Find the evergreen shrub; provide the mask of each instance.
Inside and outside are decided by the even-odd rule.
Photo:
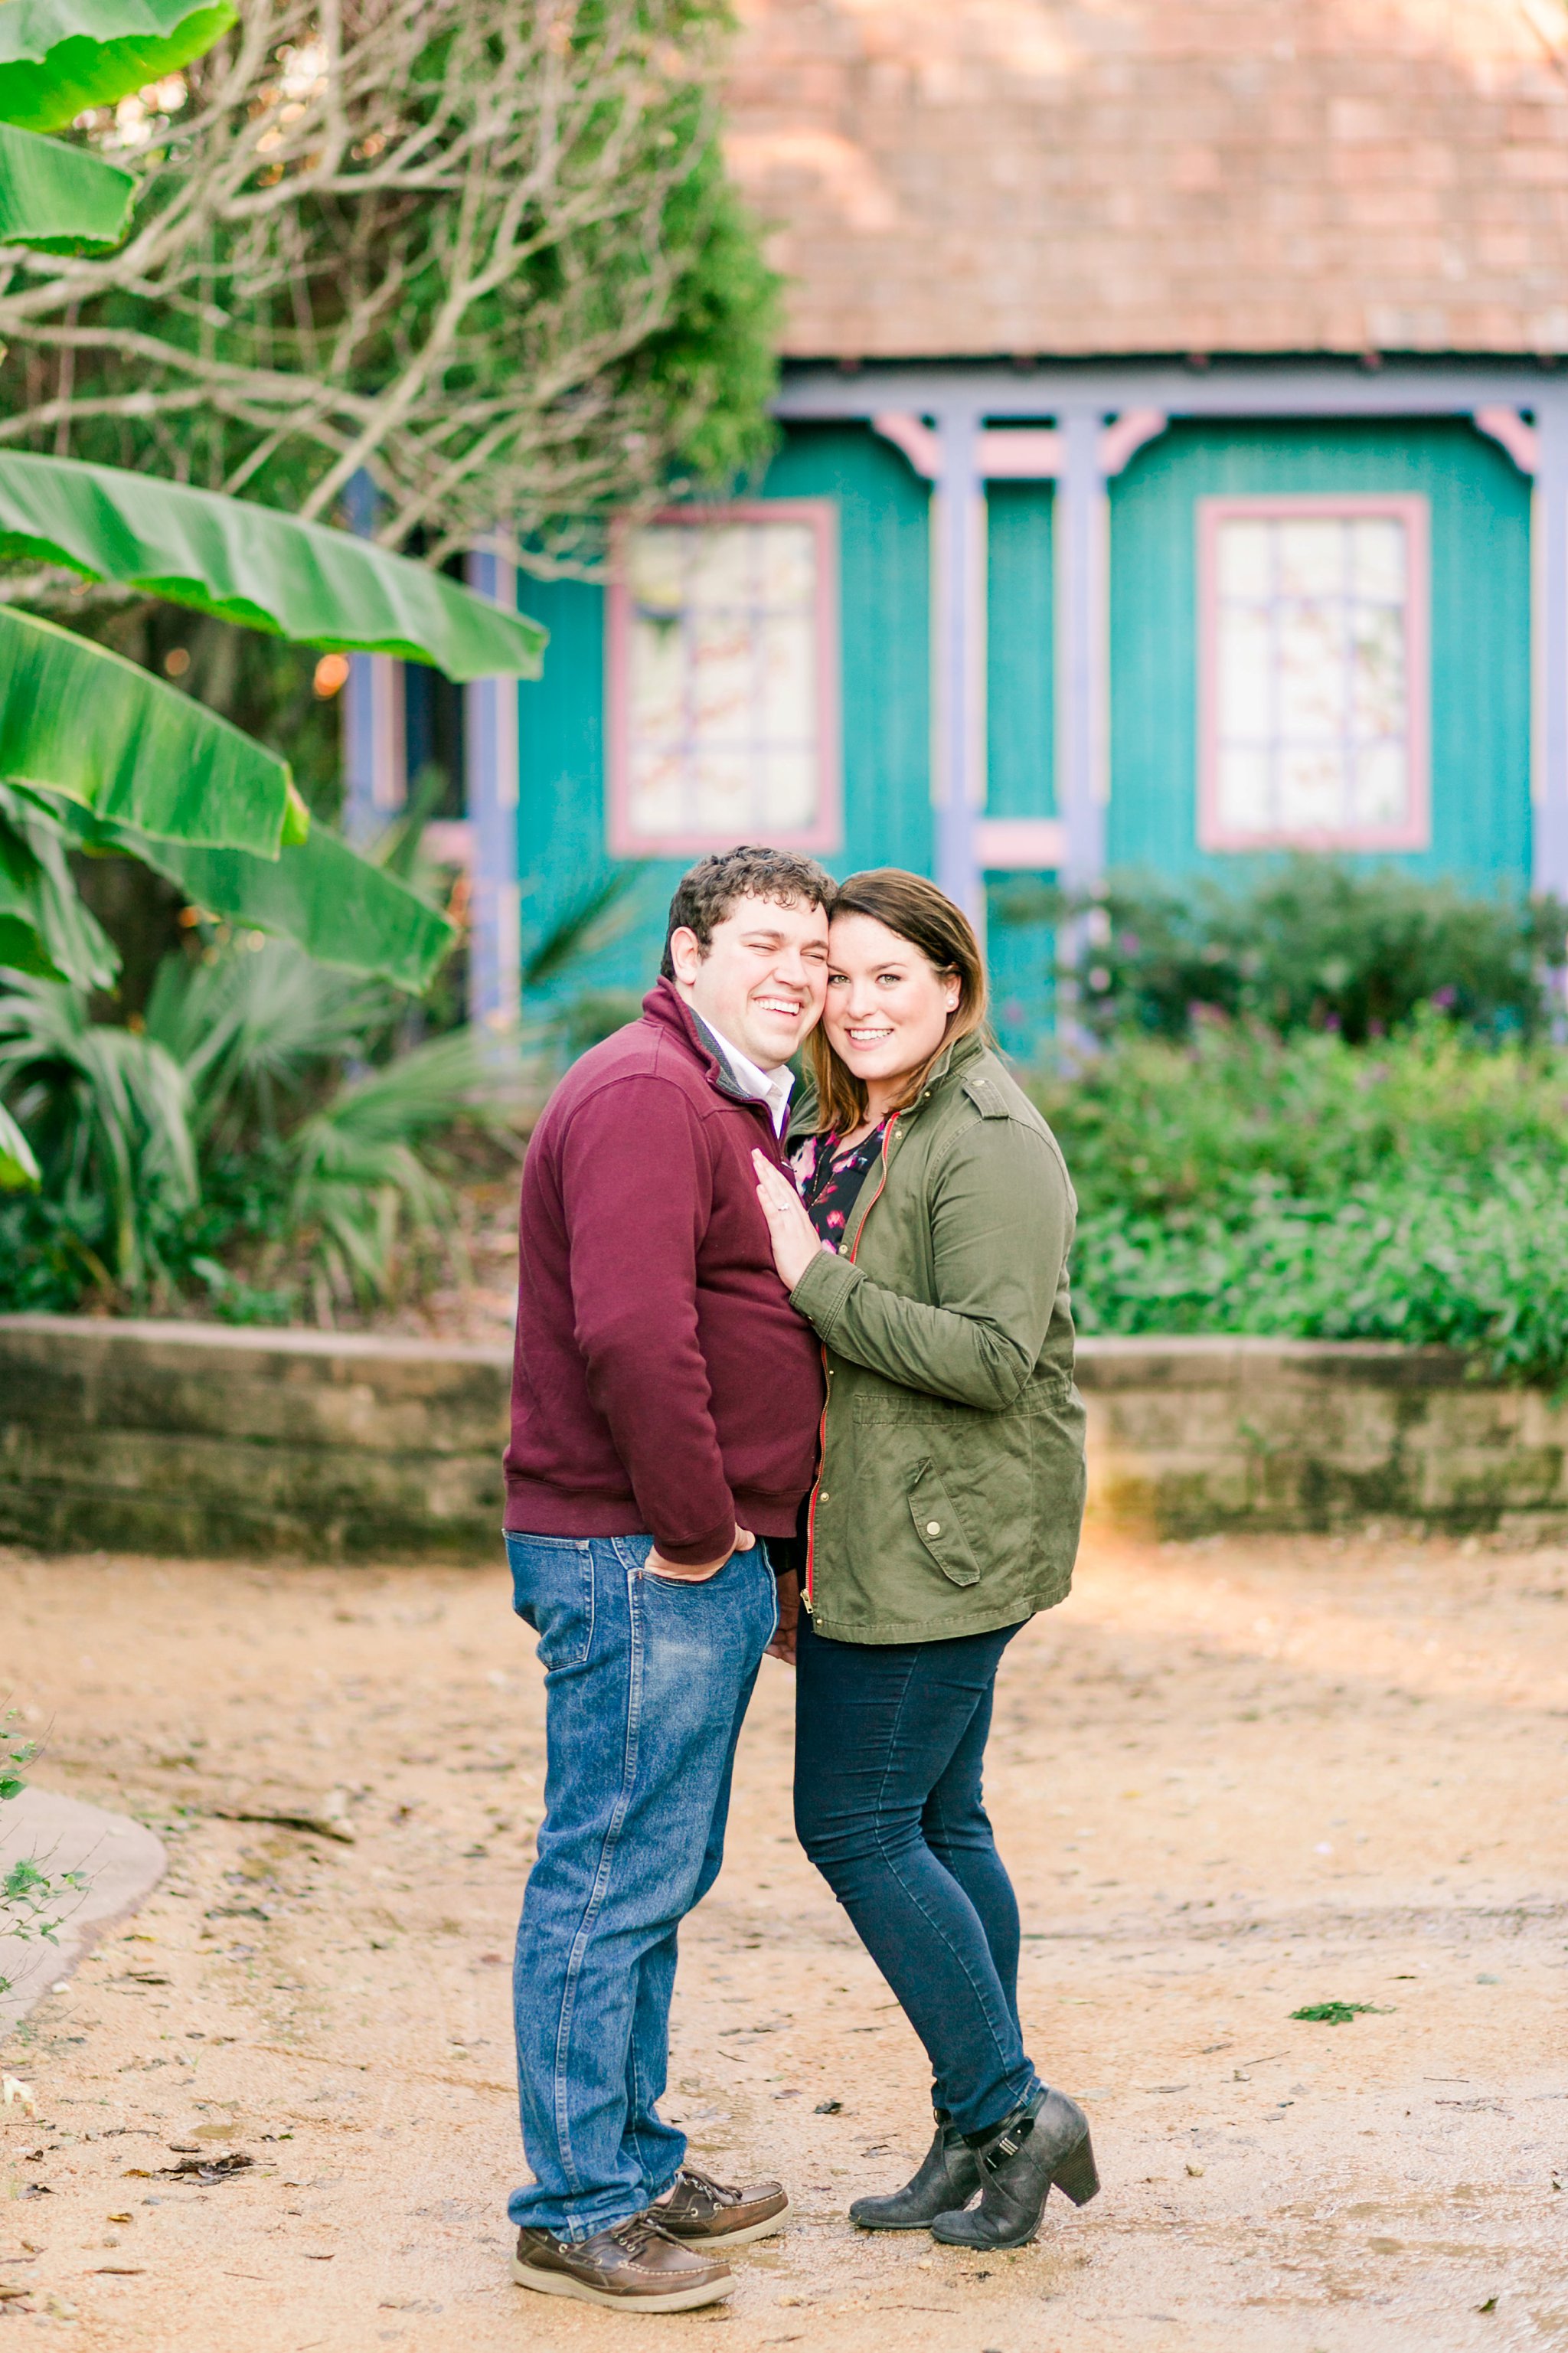
[[[1046,907],[1003,902],[1002,914],[1074,913],[1081,917],[1075,968],[1083,1018],[1102,1038],[1135,1029],[1178,1039],[1205,1013],[1260,1022],[1282,1034],[1327,1029],[1360,1044],[1391,1034],[1426,1004],[1477,1033],[1496,1038],[1540,1035],[1549,1024],[1552,997],[1548,976],[1564,963],[1565,909],[1552,898],[1470,895],[1446,881],[1302,854],[1243,868],[1231,884],[1203,879],[1182,888],[1139,875],[1112,877],[1101,893]]]
[[[1568,1366],[1568,1052],[1521,1040],[1489,1046],[1430,1008],[1385,1043],[1359,1049],[1331,1031],[1281,1039],[1258,1027],[1199,1017],[1183,1043],[1132,1030],[1071,1076],[1037,1077],[1033,1087],[1065,1150],[1081,1206],[1072,1266],[1075,1312],[1084,1333],[1229,1333],[1447,1344],[1469,1351],[1492,1376],[1558,1383]]]

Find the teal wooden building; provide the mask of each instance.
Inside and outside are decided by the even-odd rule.
[[[1038,927],[997,916],[1020,875],[1091,884],[1110,868],[1215,873],[1285,846],[1392,859],[1473,884],[1568,888],[1568,34],[1531,0],[1454,0],[1441,10],[1297,0],[1025,0],[968,12],[922,0],[752,0],[731,92],[732,166],[768,220],[791,291],[776,458],[743,497],[681,509],[623,534],[608,586],[479,579],[547,622],[552,640],[541,683],[471,689],[464,729],[479,1012],[510,1021],[529,947],[618,864],[637,873],[579,987],[637,987],[651,973],[670,881],[697,851],[746,839],[801,844],[838,871],[890,861],[931,873],[988,924],[1005,1039],[1027,1055],[1051,1022],[1050,943]],[[365,664],[355,679],[360,796],[396,797],[396,687]]]

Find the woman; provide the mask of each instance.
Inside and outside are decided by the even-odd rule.
[[[866,2230],[930,2229],[942,2242],[984,2249],[1020,2246],[1035,2235],[1053,2181],[1080,2205],[1099,2188],[1086,2118],[1070,2098],[1043,2086],[1024,2049],[1016,2004],[1019,1913],[982,1802],[981,1774],[996,1668],[1012,1635],[1068,1590],[1083,1504],[1083,1409],[1074,1386],[1066,1261],[1077,1207],[1056,1140],[985,1041],[984,966],[970,923],[931,882],[884,869],[851,878],[834,903],[826,1013],[809,1047],[816,1086],[816,1131],[796,1158],[800,1195],[759,1152],[758,1187],[782,1280],[823,1341],[828,1388],[818,1481],[806,1510],[805,1611],[799,1624],[795,1812],[798,1833],[894,1991],[931,2060],[937,2132],[921,2169],[894,2196],[857,2200],[850,2216]]]

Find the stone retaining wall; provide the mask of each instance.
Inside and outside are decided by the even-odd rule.
[[[1100,1338],[1080,1343],[1079,1378],[1090,1411],[1090,1506],[1105,1517],[1166,1535],[1192,1535],[1230,1528],[1323,1531],[1384,1519],[1460,1531],[1509,1530],[1524,1536],[1568,1529],[1568,1398],[1475,1379],[1465,1357],[1452,1351],[1391,1345],[1220,1338]]]
[[[194,1554],[238,1552],[349,1559],[496,1556],[510,1351],[356,1335],[23,1315],[0,1318],[0,1539],[54,1550],[114,1548]],[[1104,1519],[1187,1536],[1226,1528],[1327,1530],[1379,1517],[1452,1529],[1538,1533],[1568,1526],[1568,1407],[1536,1390],[1503,1388],[1468,1379],[1463,1360],[1442,1350],[1234,1339],[1100,1339],[1080,1344],[1079,1377],[1090,1410],[1091,1507]]]
[[[0,1539],[57,1550],[107,1547],[185,1554],[247,1552],[331,1558],[494,1556],[501,1516],[500,1456],[505,1439],[510,1351],[380,1337],[195,1324],[19,1315],[0,1318]]]

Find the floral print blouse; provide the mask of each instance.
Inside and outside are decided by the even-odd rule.
[[[869,1169],[880,1156],[885,1121],[856,1145],[841,1152],[837,1134],[830,1133],[811,1137],[792,1155],[792,1166],[804,1205],[824,1245],[837,1253],[847,1221]]]

